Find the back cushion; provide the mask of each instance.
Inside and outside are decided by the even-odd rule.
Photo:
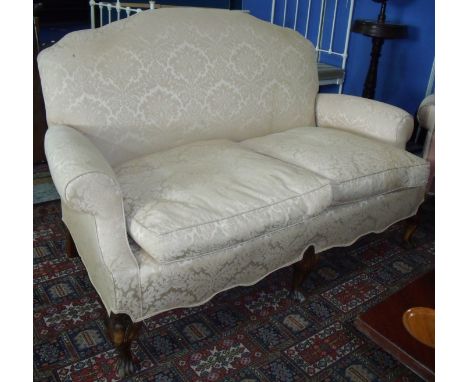
[[[188,8],[168,8],[151,11],[145,11],[121,21],[112,23],[101,28],[70,33],[53,46],[41,52],[38,60],[49,125],[62,124],[74,127],[89,137],[113,165],[147,154],[200,140],[224,138],[237,141],[301,126],[313,124],[318,81],[314,48],[310,42],[294,31],[269,24],[244,13],[223,10]]]

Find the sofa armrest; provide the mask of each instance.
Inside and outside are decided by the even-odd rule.
[[[405,111],[397,107],[377,101],[359,97],[339,94],[318,94],[316,101],[316,118],[317,126],[322,127],[329,127],[347,130],[357,134],[385,142],[404,149],[407,142],[411,136],[414,125],[413,117]]]
[[[45,137],[45,151],[53,181],[62,201],[75,210],[96,215],[106,216],[111,213],[115,205],[121,204],[121,191],[113,170],[107,161],[92,142],[85,136],[75,129],[65,126],[51,126],[48,130]]]
[[[112,168],[94,144],[85,136],[75,129],[65,126],[50,126],[46,134],[45,141],[45,149],[50,171],[55,185],[61,198],[63,218],[74,240],[80,255],[96,288],[109,312],[129,314],[135,320],[141,316],[141,295],[138,263],[130,248],[127,235],[123,203],[120,186]]]

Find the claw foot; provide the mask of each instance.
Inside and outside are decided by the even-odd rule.
[[[133,361],[131,350],[131,343],[137,336],[142,323],[133,323],[131,319],[127,314],[115,314],[111,312],[110,316],[107,322],[109,336],[113,343],[117,351],[118,357],[116,364],[115,363],[116,372],[120,378],[128,377],[137,370],[137,366]]]
[[[116,367],[116,371],[119,378],[124,378],[129,376],[133,374],[137,370],[137,366],[133,361],[132,359],[124,358],[120,358],[117,360]]]

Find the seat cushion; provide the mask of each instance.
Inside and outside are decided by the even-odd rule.
[[[314,127],[303,127],[240,142],[243,146],[257,152],[301,167],[323,176],[331,181],[334,204],[358,201],[369,197],[402,189],[422,186],[426,184],[428,176],[428,162],[410,153],[393,146],[337,129]]]
[[[184,260],[208,254],[220,249],[238,245],[252,239],[298,223],[325,210],[331,204],[331,187],[328,180],[301,168],[254,152],[228,140],[212,140],[194,143],[143,157],[124,163],[115,169],[123,194],[127,225],[130,236],[150,255],[159,262],[168,262]]]

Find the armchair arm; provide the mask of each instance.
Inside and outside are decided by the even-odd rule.
[[[434,94],[428,96],[424,99],[419,107],[417,115],[418,120],[421,127],[426,129],[431,132],[435,129],[435,98]]]
[[[50,126],[46,134],[45,141],[45,149],[50,171],[55,185],[62,201],[63,218],[73,238],[90,277],[109,312],[126,313],[136,320],[141,316],[141,294],[138,263],[128,243],[122,196],[120,187],[113,170],[107,161],[92,142],[78,130],[65,126]]]
[[[317,126],[322,127],[329,127],[347,130],[364,136],[382,141],[404,149],[407,142],[411,136],[414,124],[412,116],[405,111],[397,107],[377,101],[354,96],[338,94],[318,94],[316,101],[316,118]]]
[[[423,149],[423,158],[429,160],[431,164],[431,175],[430,179],[432,179],[434,173],[435,153],[435,95],[433,94],[426,97],[422,102],[419,107],[417,115],[420,127],[421,127],[427,130],[427,132]],[[428,183],[431,184],[432,180]]]

